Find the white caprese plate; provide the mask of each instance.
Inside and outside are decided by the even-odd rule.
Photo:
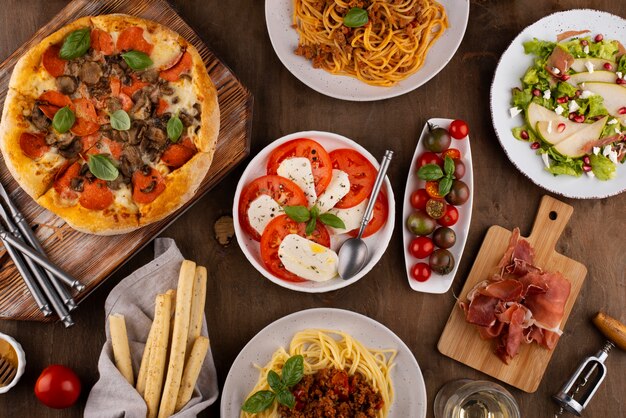
[[[608,197],[626,191],[626,164],[617,164],[617,177],[608,181],[601,181],[585,175],[578,177],[563,175],[555,176],[545,170],[543,160],[530,148],[528,143],[514,138],[511,131],[515,127],[523,125],[523,113],[512,118],[509,113],[511,106],[511,89],[521,85],[521,79],[533,62],[533,56],[524,54],[523,43],[534,38],[544,40],[555,41],[558,34],[568,31],[590,30],[592,34],[601,33],[607,39],[616,39],[626,44],[626,19],[601,11],[585,9],[579,9],[554,13],[541,19],[523,30],[513,41],[502,56],[497,67],[491,88],[491,111],[492,121],[498,138],[506,154],[516,168],[537,185],[553,193],[571,198],[588,199],[596,199]]]
[[[427,82],[442,70],[452,58],[462,41],[468,22],[470,4],[469,0],[440,0],[441,4],[445,7],[449,23],[449,27],[428,52],[422,68],[404,80],[391,87],[372,86],[357,79],[347,76],[334,75],[324,70],[314,68],[311,62],[303,57],[295,55],[294,51],[298,45],[298,34],[292,26],[293,22],[293,0],[265,0],[265,7],[266,24],[271,42],[276,53],[283,64],[293,75],[306,85],[322,94],[339,99],[353,101],[372,101],[395,97],[409,92],[419,87]]]
[[[234,227],[237,240],[242,250],[249,261],[261,274],[274,283],[289,289],[309,293],[321,293],[339,289],[347,286],[357,281],[367,274],[376,264],[385,252],[393,233],[395,214],[395,204],[393,192],[388,178],[386,177],[381,191],[384,191],[387,197],[389,210],[387,221],[383,227],[374,234],[364,239],[369,251],[369,259],[362,271],[349,280],[344,280],[337,276],[331,280],[320,282],[311,281],[299,282],[289,282],[275,276],[266,269],[261,258],[259,243],[249,236],[241,227],[238,210],[238,204],[242,190],[246,185],[255,179],[267,174],[266,169],[269,155],[282,144],[291,140],[299,138],[307,138],[315,140],[329,152],[341,148],[349,148],[357,151],[366,158],[378,169],[380,164],[366,149],[352,140],[338,134],[318,131],[305,131],[287,135],[271,143],[255,156],[247,167],[239,181],[235,194],[233,206],[233,213]],[[337,252],[341,245],[349,236],[349,234],[331,235],[331,249]]]
[[[473,168],[469,134],[466,138],[459,140],[453,139],[450,148],[456,148],[461,152],[462,160],[467,171],[461,180],[466,183],[470,191],[469,199],[462,205],[456,206],[459,213],[459,220],[451,227],[456,233],[456,244],[448,249],[453,255],[455,262],[453,269],[447,274],[443,275],[433,272],[428,280],[420,282],[412,278],[411,269],[416,263],[421,262],[428,264],[428,259],[418,259],[412,256],[408,250],[411,242],[416,236],[410,232],[406,225],[406,221],[410,214],[415,211],[410,202],[410,196],[414,191],[425,187],[425,181],[418,178],[417,173],[418,169],[417,161],[421,154],[428,151],[423,145],[423,141],[428,132],[429,125],[448,129],[452,119],[433,118],[428,120],[419,138],[408,174],[403,205],[403,236],[405,264],[408,281],[411,288],[416,291],[440,294],[448,291],[455,277],[465,246],[469,232],[472,212],[474,183],[473,178]]]
[[[279,319],[266,327],[250,340],[235,359],[227,376],[223,390],[220,409],[222,418],[236,418],[240,416],[240,408],[258,380],[259,370],[255,365],[263,365],[269,362],[274,352],[280,347],[288,348],[293,335],[300,331],[312,328],[342,331],[349,334],[367,347],[373,349],[386,349],[391,348],[397,350],[395,365],[391,370],[391,375],[394,392],[394,399],[389,411],[388,418],[426,418],[427,401],[425,383],[419,366],[413,354],[403,341],[389,329],[375,320],[351,311],[329,308],[315,308],[297,312]]]

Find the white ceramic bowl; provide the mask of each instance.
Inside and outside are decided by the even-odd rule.
[[[20,344],[12,337],[6,334],[0,333],[0,340],[4,340],[10,344],[15,352],[16,352],[18,361],[17,372],[15,376],[11,382],[6,386],[0,388],[0,394],[6,393],[17,384],[24,372],[26,364],[25,353]]]
[[[378,161],[364,148],[352,140],[334,133],[315,131],[305,131],[287,135],[271,143],[256,155],[249,164],[239,181],[235,194],[233,206],[233,216],[235,233],[240,247],[251,264],[264,276],[276,284],[289,289],[309,293],[320,293],[340,289],[357,281],[367,274],[376,264],[385,252],[393,233],[395,214],[395,203],[393,191],[387,176],[382,189],[387,195],[389,210],[387,222],[377,233],[364,239],[368,247],[370,257],[362,271],[350,280],[344,280],[337,276],[329,281],[321,282],[308,281],[299,283],[285,281],[270,273],[265,267],[261,258],[259,242],[255,241],[241,228],[238,211],[238,204],[243,187],[255,179],[266,174],[266,167],[269,155],[279,146],[288,141],[298,138],[310,138],[321,144],[328,152],[340,148],[350,148],[359,152],[377,168],[379,167]],[[346,234],[336,235],[331,235],[331,248],[337,252],[344,240],[350,237]]]

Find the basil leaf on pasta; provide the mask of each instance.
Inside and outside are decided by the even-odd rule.
[[[282,380],[286,387],[291,387],[298,383],[303,378],[304,374],[304,361],[302,355],[297,355],[289,358],[285,363],[283,367],[282,374]]]
[[[357,7],[352,7],[344,17],[344,25],[348,27],[355,28],[363,26],[368,23],[368,19],[369,20],[367,11],[361,8]]]
[[[276,398],[279,403],[288,407],[292,410],[295,406],[296,401],[294,395],[287,389],[285,389],[277,393]]]
[[[84,28],[71,32],[65,39],[59,53],[59,57],[66,60],[74,59],[82,56],[87,52],[91,44],[90,35],[90,28]]]
[[[278,392],[284,389],[285,389],[285,387],[281,378],[274,370],[270,370],[268,373],[267,380],[270,387],[273,391]]]
[[[245,412],[252,413],[258,413],[263,411],[267,409],[271,406],[275,399],[275,394],[271,391],[265,390],[263,391],[259,391],[254,394],[249,398],[247,399],[241,409]]]
[[[54,116],[52,121],[52,125],[54,129],[60,133],[64,133],[68,131],[73,125],[75,121],[75,116],[71,109],[67,105],[57,111]]]

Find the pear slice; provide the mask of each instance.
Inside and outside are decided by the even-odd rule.
[[[567,82],[568,83],[574,86],[578,86],[578,84],[588,82],[598,82],[615,83],[617,79],[616,73],[609,71],[601,70],[603,71],[594,71],[593,73],[585,72],[581,72],[571,75]]]
[[[564,156],[575,158],[584,156],[586,154],[582,149],[584,145],[591,141],[598,140],[608,119],[608,116],[605,117],[591,124],[582,124],[584,128],[562,140],[558,144],[554,146],[554,149]]]
[[[598,71],[605,70],[604,66],[607,62],[610,64],[612,69],[616,69],[616,63],[613,61],[597,58],[576,58],[570,68],[577,72],[588,72],[587,63],[592,63],[594,71]]]
[[[537,122],[536,131],[539,136],[546,142],[553,145],[556,145],[576,133],[589,127],[590,124],[578,123],[566,120],[567,123],[562,122],[558,123],[551,121],[541,121]],[[560,123],[564,123],[564,128],[560,133],[558,128]]]
[[[537,127],[538,122],[547,122],[552,121],[555,130],[559,123],[564,123],[566,126],[566,130],[571,125],[579,125],[577,124],[551,110],[544,107],[534,102],[531,102],[526,110],[525,117],[528,125],[535,133],[539,134]],[[562,105],[566,112],[568,111],[566,105]]]
[[[588,90],[603,97],[603,102],[605,107],[610,115],[615,117],[622,125],[626,125],[626,114],[622,114],[626,111],[626,89],[614,83],[588,82],[581,85],[586,90]]]

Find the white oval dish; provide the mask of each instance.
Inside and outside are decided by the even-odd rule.
[[[418,364],[410,350],[401,339],[385,326],[372,319],[357,313],[345,310],[328,308],[315,308],[294,313],[277,320],[260,331],[242,350],[233,363],[224,384],[220,408],[222,418],[238,418],[241,406],[259,378],[259,370],[253,365],[264,365],[271,359],[272,353],[282,346],[287,348],[294,334],[302,330],[313,328],[336,330],[348,333],[367,347],[377,349],[392,348],[398,351],[391,374],[394,391],[394,400],[390,408],[388,418],[424,418],[426,414],[426,390],[424,380]]]
[[[7,392],[16,385],[22,376],[25,370],[26,362],[25,353],[21,345],[12,337],[3,333],[0,333],[0,340],[3,340],[9,343],[16,353],[17,355],[18,366],[17,367],[17,372],[15,376],[11,382],[7,385],[0,388],[0,395]]]
[[[602,181],[587,176],[575,177],[564,175],[554,176],[545,170],[543,161],[529,146],[527,142],[516,140],[510,130],[523,124],[523,114],[511,118],[509,111],[511,104],[511,89],[521,85],[520,79],[533,62],[533,56],[524,54],[523,43],[534,38],[555,41],[558,34],[566,31],[588,29],[593,34],[602,33],[606,39],[616,39],[626,44],[626,19],[604,12],[586,9],[579,9],[554,13],[545,17],[524,29],[513,41],[502,56],[496,70],[491,88],[491,112],[492,120],[498,139],[508,157],[517,169],[537,185],[553,193],[567,197],[585,199],[596,199],[608,197],[626,191],[626,166],[618,163],[616,178],[608,181]]]
[[[469,232],[472,212],[474,184],[473,179],[473,168],[469,135],[461,140],[452,139],[450,147],[458,149],[461,153],[467,171],[461,180],[466,183],[470,190],[470,196],[467,202],[457,207],[459,214],[459,219],[456,224],[451,227],[456,233],[456,242],[454,246],[448,249],[453,255],[455,262],[454,267],[450,273],[443,275],[432,272],[431,276],[426,282],[418,282],[411,277],[411,267],[418,262],[424,262],[428,264],[428,258],[420,260],[412,256],[408,250],[410,242],[416,237],[406,226],[406,220],[414,210],[410,203],[410,197],[412,192],[425,186],[425,182],[417,177],[417,159],[423,152],[427,152],[422,143],[428,131],[428,124],[448,129],[452,119],[433,118],[428,120],[419,138],[408,175],[405,191],[403,206],[403,237],[405,265],[409,284],[413,290],[428,293],[444,293],[449,290],[456,274],[465,246]]]
[[[395,202],[392,188],[388,178],[386,176],[382,190],[387,194],[389,210],[387,222],[377,233],[364,239],[368,247],[370,257],[363,270],[351,279],[345,281],[338,276],[328,281],[322,282],[309,281],[298,283],[285,281],[271,274],[265,267],[260,255],[260,244],[250,237],[240,226],[238,210],[238,204],[243,187],[255,179],[266,174],[266,167],[269,155],[279,146],[284,143],[297,138],[310,138],[321,144],[328,152],[340,148],[350,148],[356,150],[366,158],[378,169],[380,164],[366,149],[352,140],[337,134],[318,131],[305,131],[286,135],[268,145],[255,156],[247,167],[239,181],[236,189],[233,206],[233,215],[234,227],[237,240],[243,252],[252,265],[264,276],[276,284],[289,289],[309,293],[320,293],[339,289],[354,283],[364,276],[373,268],[383,255],[389,243],[393,232],[395,215]],[[338,236],[331,234],[331,247],[335,252],[349,236],[344,234]]]
[[[354,101],[372,101],[395,97],[411,91],[423,85],[441,71],[449,62],[458,48],[463,38],[467,26],[469,15],[469,0],[438,0],[446,9],[450,26],[436,42],[428,52],[423,66],[415,73],[391,87],[372,86],[357,79],[349,76],[334,75],[324,70],[314,68],[310,61],[293,53],[298,45],[298,34],[292,26],[293,12],[293,0],[266,0],[265,5],[266,24],[271,42],[276,53],[283,64],[293,75],[306,85],[322,94],[339,99]]]

